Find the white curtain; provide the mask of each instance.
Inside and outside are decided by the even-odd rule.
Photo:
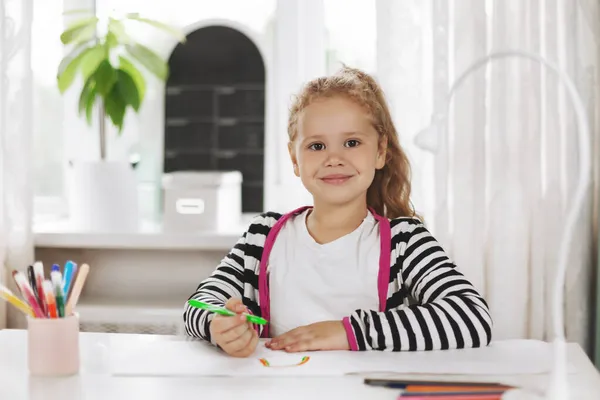
[[[416,148],[412,143],[416,133],[428,124],[430,116],[444,114],[448,89],[456,77],[478,58],[492,51],[518,49],[540,54],[564,68],[574,81],[586,105],[594,139],[590,146],[598,155],[598,44],[600,28],[599,4],[591,0],[452,0],[405,1],[379,0],[378,5],[378,77],[388,94],[403,143],[408,149],[416,171],[413,182],[416,206],[461,269],[484,294],[490,304],[495,322],[495,338],[552,338],[550,304],[558,247],[578,174],[577,131],[571,103],[558,79],[539,65],[524,59],[499,61],[471,76],[453,98],[447,136],[438,140],[446,141],[448,152],[433,154]],[[568,339],[579,342],[587,351],[591,349],[592,265],[592,245],[595,234],[592,224],[592,194],[590,190],[589,201],[580,219],[571,253],[566,295],[566,326]]]
[[[31,32],[33,0],[0,0],[0,281],[14,290],[5,268],[22,269],[32,262],[33,256],[32,217],[31,152],[32,124],[32,75],[30,59],[31,45]],[[14,324],[14,319],[22,317],[13,308],[8,308],[3,300],[0,304],[0,329]]]

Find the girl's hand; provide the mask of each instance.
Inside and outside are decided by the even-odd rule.
[[[258,335],[251,323],[246,320],[246,316],[240,313],[248,311],[239,298],[230,298],[224,306],[228,309],[241,315],[229,316],[216,315],[210,323],[210,332],[215,341],[226,353],[235,357],[247,357],[254,353],[258,343]]]
[[[298,352],[316,350],[351,350],[347,338],[346,331],[341,321],[324,321],[296,328],[272,339],[265,345],[272,350],[284,350],[288,352]]]

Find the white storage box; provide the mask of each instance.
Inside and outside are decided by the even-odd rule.
[[[242,213],[241,200],[241,190],[242,174],[238,171],[230,172],[175,172],[164,175],[162,184],[164,193],[163,229],[167,231],[190,232],[201,230],[224,231],[233,230],[240,226]]]

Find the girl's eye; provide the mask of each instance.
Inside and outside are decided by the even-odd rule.
[[[346,146],[349,147],[355,147],[359,145],[359,141],[353,139],[346,141]]]
[[[309,146],[309,149],[317,151],[323,150],[324,149],[324,145],[321,143],[314,143]]]

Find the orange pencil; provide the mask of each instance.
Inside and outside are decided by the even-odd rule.
[[[415,393],[426,392],[430,393],[437,392],[459,392],[463,393],[470,392],[498,391],[512,389],[512,387],[508,386],[492,385],[494,386],[467,386],[453,385],[448,385],[408,385],[405,390],[409,393]]]
[[[48,311],[48,316],[51,318],[58,318],[58,314],[57,309],[55,297],[53,292],[53,288],[52,283],[48,280],[43,280],[43,288],[45,296],[45,301],[47,305]]]

